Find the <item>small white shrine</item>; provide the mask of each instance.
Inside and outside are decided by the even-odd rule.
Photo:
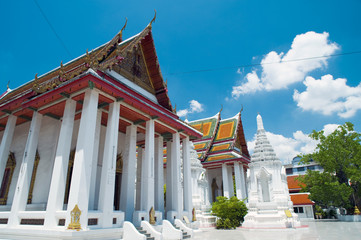
[[[192,187],[192,198],[193,206],[197,209],[201,209],[205,207],[210,207],[209,197],[208,190],[209,192],[208,185],[208,181],[206,175],[206,170],[202,165],[198,157],[196,150],[194,150],[194,146],[192,142],[191,145],[190,155],[191,165]]]
[[[249,175],[247,180],[248,184],[248,213],[245,217],[242,227],[247,228],[282,228],[299,227],[301,226],[297,215],[293,211],[293,204],[290,199],[285,171],[280,160],[276,156],[272,147],[266,136],[261,116],[258,113],[257,120],[257,135],[254,153],[251,158],[251,162],[249,165]]]

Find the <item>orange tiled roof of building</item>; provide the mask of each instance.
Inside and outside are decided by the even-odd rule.
[[[287,176],[287,181],[289,190],[296,189],[301,189],[303,185],[304,186],[305,186],[304,184],[299,182],[296,178],[300,176],[297,175],[295,176]]]
[[[308,197],[309,195],[306,193],[302,193],[304,194],[291,194],[290,196],[292,201],[294,205],[314,205],[314,201],[313,203]]]

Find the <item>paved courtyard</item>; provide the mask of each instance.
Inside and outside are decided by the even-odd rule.
[[[218,230],[210,228],[206,229],[202,229],[202,232],[197,233],[193,239],[201,239],[206,240],[210,239],[215,240],[235,240],[233,239],[241,240],[245,239],[250,240],[269,240],[273,239],[280,240],[314,240],[318,239],[337,240],[352,240],[361,239],[361,222],[349,222],[327,221],[312,221],[308,222],[302,222],[302,225],[309,225],[309,228],[305,229],[298,229],[296,230],[292,229],[285,231],[280,230],[264,231],[249,231],[239,228],[235,230]]]

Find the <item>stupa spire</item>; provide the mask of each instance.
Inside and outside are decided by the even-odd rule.
[[[264,130],[263,123],[263,121],[261,116],[258,112],[257,119],[257,130]]]
[[[279,160],[276,155],[272,146],[267,138],[265,129],[264,129],[263,125],[263,121],[261,116],[258,112],[257,119],[257,131],[255,147],[254,152],[251,159],[252,162],[265,161],[279,161]]]

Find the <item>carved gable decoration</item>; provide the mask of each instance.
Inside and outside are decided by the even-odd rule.
[[[127,52],[125,57],[120,64],[113,66],[113,70],[139,86],[143,88],[149,92],[154,94],[155,92],[149,76],[146,64],[142,50],[142,48],[139,43],[131,49],[133,50]]]

